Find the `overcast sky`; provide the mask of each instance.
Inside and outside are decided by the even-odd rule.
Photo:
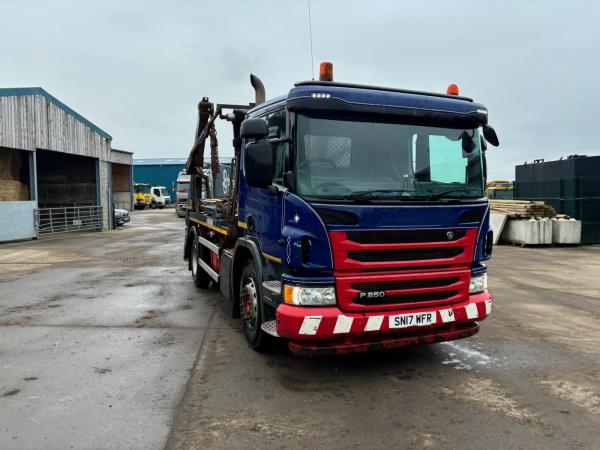
[[[40,86],[113,136],[113,147],[134,151],[136,157],[186,157],[194,137],[198,99],[207,95],[218,102],[246,103],[254,98],[247,74],[254,72],[264,81],[268,97],[285,94],[296,81],[312,78],[306,0],[169,1],[0,0],[0,55],[0,87]],[[458,83],[462,93],[486,105],[502,146],[488,151],[489,178],[514,178],[514,164],[538,158],[552,159],[571,154],[600,154],[600,129],[596,112],[600,98],[600,1],[483,0],[423,1],[351,1],[311,0],[315,69],[322,60],[334,61],[335,80],[442,92],[450,82]],[[231,155],[230,137],[221,126],[220,154]]]

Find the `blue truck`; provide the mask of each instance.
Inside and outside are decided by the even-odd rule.
[[[186,222],[184,256],[197,288],[217,287],[232,303],[232,316],[240,318],[249,347],[261,352],[277,339],[286,341],[290,350],[299,356],[357,352],[452,340],[472,336],[492,310],[492,297],[487,288],[486,260],[491,257],[493,237],[489,224],[489,205],[485,193],[486,169],[485,154],[488,144],[498,146],[498,137],[488,122],[488,109],[459,93],[456,85],[450,85],[444,94],[334,82],[332,63],[321,63],[319,80],[297,82],[286,95],[265,101],[265,87],[257,77],[250,75],[256,101],[247,105],[214,104],[206,97],[198,104],[198,127],[185,170],[191,176]],[[213,191],[202,170],[205,145],[209,140],[213,172],[219,170],[218,144],[214,124],[218,118],[232,123],[234,155],[228,194],[219,198],[201,193]]]

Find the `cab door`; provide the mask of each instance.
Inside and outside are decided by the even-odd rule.
[[[282,261],[285,247],[281,243],[283,197],[285,192],[283,185],[283,178],[288,150],[288,144],[283,140],[287,135],[287,123],[286,110],[282,107],[263,116],[267,123],[269,130],[268,140],[271,144],[273,157],[272,185],[267,188],[257,188],[248,186],[245,208],[246,217],[252,216],[255,231],[258,238],[263,256],[268,260],[279,263]]]

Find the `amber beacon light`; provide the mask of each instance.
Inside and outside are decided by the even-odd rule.
[[[447,89],[447,94],[452,95],[459,95],[459,89],[457,85],[455,84],[450,84]]]
[[[328,61],[323,61],[325,62],[321,62],[320,67],[319,80],[322,81],[333,81],[333,63]]]

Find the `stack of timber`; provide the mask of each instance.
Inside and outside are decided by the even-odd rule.
[[[494,245],[500,241],[527,246],[561,244],[576,245],[581,242],[581,222],[574,219],[567,220],[568,216],[564,214],[557,214],[555,209],[541,201],[513,200],[504,200],[490,199],[491,213],[490,224],[494,232]]]
[[[490,206],[493,213],[501,214],[505,215],[509,218],[548,218],[557,217],[566,218],[566,215],[558,215],[555,209],[551,206],[546,204],[542,201],[514,200],[506,200],[490,199]]]

